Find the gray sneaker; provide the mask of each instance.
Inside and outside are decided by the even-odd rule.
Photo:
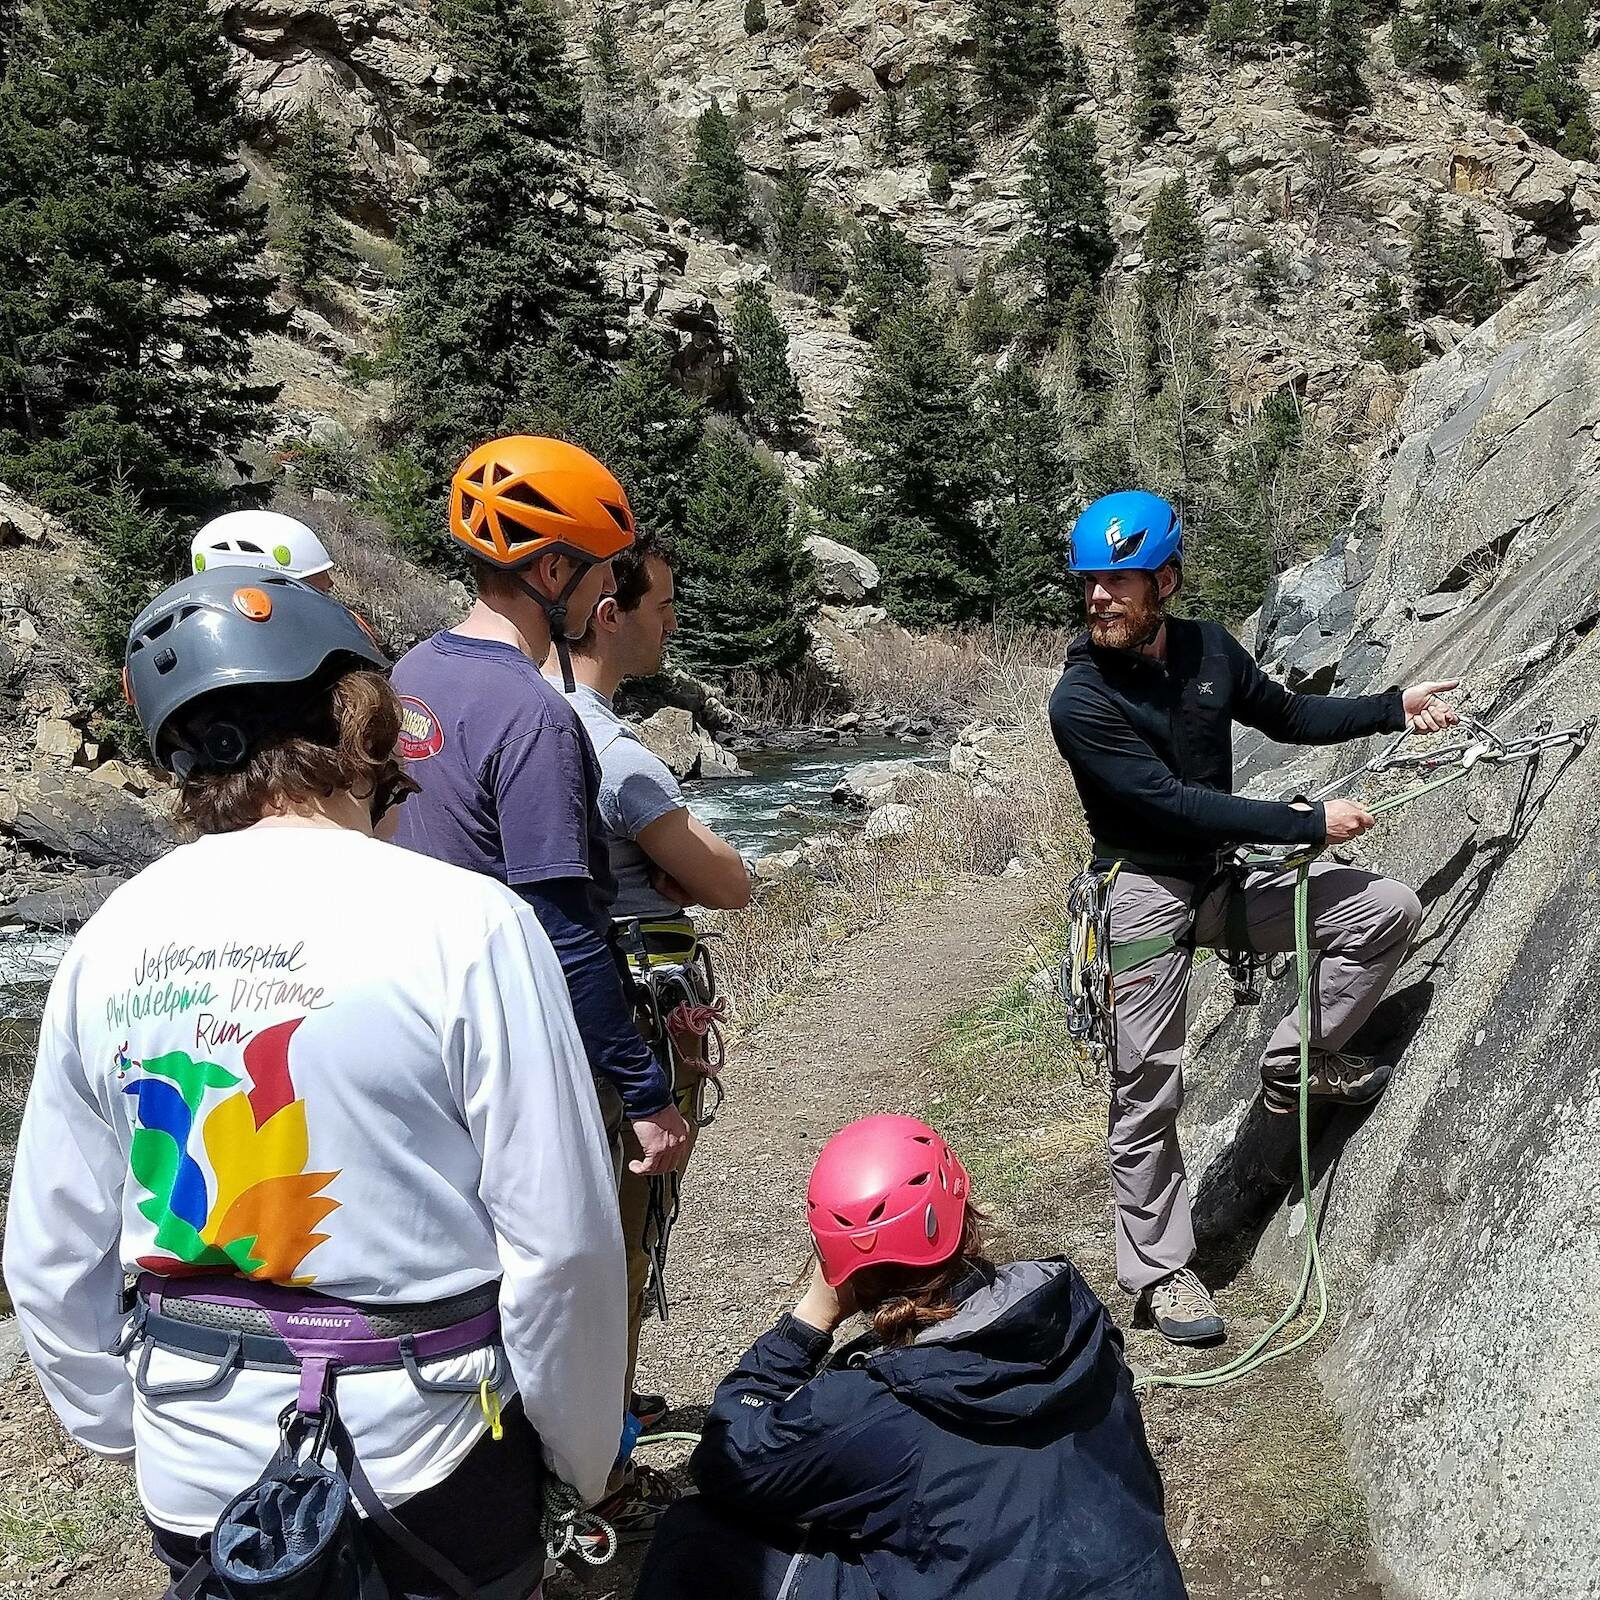
[[[1358,1106],[1372,1103],[1382,1094],[1393,1074],[1393,1064],[1350,1052],[1315,1050],[1310,1054],[1308,1092],[1310,1098]],[[1268,1074],[1263,1071],[1263,1097],[1264,1108],[1273,1115],[1288,1116],[1298,1112],[1299,1096],[1298,1071],[1288,1075]]]
[[[1225,1333],[1225,1325],[1207,1288],[1189,1268],[1182,1268],[1142,1292],[1139,1303],[1149,1314],[1154,1327],[1169,1341],[1180,1344],[1208,1344],[1221,1340]]]

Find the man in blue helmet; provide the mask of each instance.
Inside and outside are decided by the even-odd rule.
[[[1072,531],[1071,568],[1084,579],[1087,631],[1074,642],[1050,706],[1052,733],[1072,771],[1087,817],[1098,867],[1122,863],[1111,889],[1111,934],[1117,944],[1175,935],[1178,942],[1117,978],[1109,1140],[1119,1278],[1164,1336],[1178,1343],[1214,1343],[1226,1330],[1208,1291],[1188,1265],[1195,1251],[1188,1186],[1177,1134],[1187,991],[1194,948],[1245,936],[1256,952],[1293,949],[1293,873],[1260,870],[1238,881],[1221,864],[1234,845],[1330,845],[1356,838],[1375,820],[1351,800],[1275,802],[1233,795],[1232,731],[1238,721],[1286,744],[1331,744],[1387,731],[1433,732],[1458,720],[1436,696],[1456,684],[1439,682],[1355,697],[1297,695],[1271,680],[1222,625],[1167,615],[1182,582],[1183,527],[1176,509],[1155,494],[1129,490],[1105,496],[1083,511]],[[1405,954],[1422,910],[1410,887],[1330,860],[1313,865],[1310,882],[1310,937],[1319,954],[1312,1011],[1310,1094],[1321,1099],[1363,1105],[1381,1094],[1392,1067],[1341,1049],[1374,1008]],[[1288,1116],[1297,1109],[1300,1040],[1294,1007],[1274,1031],[1260,1060],[1265,1108]]]

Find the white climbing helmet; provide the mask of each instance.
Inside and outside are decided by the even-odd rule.
[[[227,566],[244,566],[264,568],[302,580],[327,572],[334,563],[316,534],[303,522],[283,514],[261,510],[243,510],[221,515],[205,525],[194,537],[191,548],[192,570],[197,573]]]

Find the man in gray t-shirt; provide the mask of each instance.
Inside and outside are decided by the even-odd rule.
[[[750,901],[750,873],[735,848],[694,817],[673,774],[614,710],[613,698],[623,679],[655,675],[677,625],[671,559],[664,547],[646,534],[613,562],[615,593],[599,601],[584,637],[570,645],[575,688],[570,697],[593,746],[600,768],[598,807],[617,891],[613,917],[682,922],[691,906],[738,910]],[[623,1229],[628,1258],[630,1304],[630,1391],[650,1267],[644,1241],[649,1228],[649,1180],[632,1172],[625,1159],[620,1184]],[[663,1396],[632,1396],[633,1411],[651,1422],[667,1407]],[[701,1080],[679,1055],[676,1086],[690,1097]]]

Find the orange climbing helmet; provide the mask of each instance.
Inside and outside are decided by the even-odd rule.
[[[635,523],[625,491],[614,475],[590,453],[558,439],[518,435],[493,440],[477,448],[464,460],[452,479],[450,526],[453,537],[480,559],[505,570],[521,569],[546,552],[564,553],[584,565],[610,560],[634,543]]]

